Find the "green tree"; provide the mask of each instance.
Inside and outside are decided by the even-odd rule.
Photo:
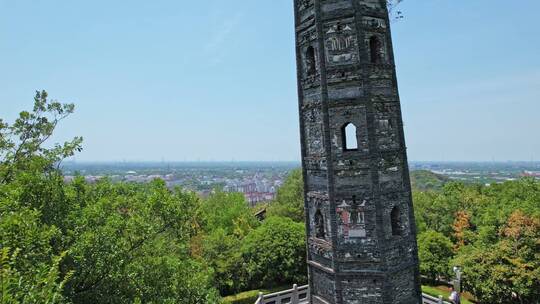
[[[220,229],[225,229],[226,234],[233,234],[243,238],[250,230],[258,224],[256,220],[253,216],[252,211],[248,206],[244,196],[240,193],[227,193],[218,191],[209,196],[206,200],[202,201],[199,212],[201,227],[204,231],[209,232],[219,228]]]
[[[55,184],[48,181],[58,181],[59,173],[58,166],[61,160],[81,150],[82,138],[76,138],[69,142],[52,145],[52,149],[43,147],[52,135],[58,123],[72,113],[74,108],[73,104],[61,104],[47,99],[47,92],[36,92],[33,111],[22,111],[12,125],[0,119],[0,220],[1,282],[0,298],[3,303],[60,303],[64,301],[60,294],[66,281],[70,276],[70,271],[61,272],[58,265],[66,252],[60,248],[61,231],[50,216],[54,207],[62,208],[47,201],[50,197],[40,195],[39,189],[52,187],[56,188],[49,193],[58,193],[56,186],[62,187],[63,183]],[[34,183],[34,181],[44,181],[41,183]]]
[[[251,232],[246,238],[241,248],[243,263],[242,267],[248,280],[248,287],[252,289],[264,287],[273,287],[285,284],[300,283],[307,281],[306,274],[307,269],[305,253],[306,249],[304,224],[294,222],[291,218],[275,217],[270,217],[259,227]]]
[[[87,184],[83,197],[86,205],[75,213],[73,225],[74,229],[69,232],[67,238],[72,240],[67,262],[64,266],[75,271],[74,277],[68,282],[66,292],[76,303],[130,303],[138,298],[145,302],[206,303],[206,297],[212,298],[216,296],[214,289],[210,285],[210,272],[191,258],[189,247],[191,237],[195,234],[193,222],[196,214],[198,199],[194,194],[183,192],[179,190],[171,191],[167,189],[163,181],[157,180],[148,185],[126,184],[112,184],[106,179],[93,186]],[[198,300],[186,298],[185,294],[207,294]],[[197,275],[185,275],[190,272]]]
[[[298,169],[293,171],[292,171],[284,183],[278,190],[275,200],[269,205],[268,212],[269,216],[275,216],[288,217],[297,222],[305,222],[304,209],[304,190],[302,174],[302,170]]]
[[[517,210],[509,218],[505,227],[501,229],[498,243],[487,245],[480,242],[474,245],[465,246],[456,258],[455,263],[463,266],[464,272],[464,284],[470,290],[484,303],[499,303],[503,304],[516,302],[530,304],[537,303],[540,296],[540,218],[531,217],[526,215],[521,211]]]
[[[448,278],[450,274],[450,262],[453,257],[453,253],[452,249],[453,245],[450,239],[438,232],[432,230],[428,230],[418,235],[418,241],[420,265],[420,270],[421,274],[428,277],[433,281],[440,278]]]
[[[240,256],[238,250],[241,245],[243,240],[259,223],[252,214],[252,210],[248,206],[243,195],[239,193],[232,193],[216,192],[201,203],[199,214],[201,229],[198,231],[199,235],[197,239],[200,244],[191,244],[202,249],[202,256],[206,264],[214,270],[214,278],[213,285],[219,290],[222,295],[228,295],[240,291],[245,287],[246,281],[239,271]]]
[[[218,303],[220,298],[211,284],[212,270],[191,257],[189,245],[195,232],[199,200],[194,194],[176,190],[170,191],[161,180],[147,185],[113,184],[106,179],[92,186],[80,178],[66,185],[59,167],[62,160],[80,150],[81,138],[76,138],[70,142],[46,148],[47,142],[59,122],[73,112],[74,106],[48,101],[46,92],[37,92],[33,112],[22,112],[14,124],[0,123],[0,232],[0,248],[2,252],[1,277],[3,303],[58,303],[62,301],[78,303],[131,303],[138,301],[145,303]]]
[[[443,175],[437,174],[427,170],[415,170],[410,172],[411,184],[413,190],[425,191],[430,190],[434,190],[441,191],[445,184],[451,180],[449,178]]]

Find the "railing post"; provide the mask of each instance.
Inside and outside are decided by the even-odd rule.
[[[293,293],[291,299],[291,304],[299,304],[299,299],[298,288],[297,284],[294,284],[293,287]]]
[[[441,295],[439,295],[438,300],[438,304],[443,304],[443,296]]]
[[[264,297],[262,292],[259,292],[258,300],[257,300],[256,304],[264,304]]]

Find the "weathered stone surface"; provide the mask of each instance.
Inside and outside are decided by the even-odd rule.
[[[385,0],[295,0],[295,6],[299,99],[304,177],[310,287],[312,292],[311,303],[343,304],[348,303],[421,303],[416,238],[402,119],[395,70],[389,21]]]

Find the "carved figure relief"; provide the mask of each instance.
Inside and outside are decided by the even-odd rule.
[[[354,24],[352,19],[348,19],[341,22],[336,22],[325,25],[325,46],[327,61],[329,65],[351,64],[357,62],[358,57],[357,44],[356,31],[354,28]]]
[[[307,145],[307,155],[315,155],[322,154],[324,151],[323,137],[322,120],[322,114],[318,110],[314,109],[309,109],[311,110],[306,110],[305,115],[306,128],[305,129]]]
[[[343,199],[343,202],[337,206],[336,211],[338,218],[338,234],[342,238],[344,243],[356,243],[359,238],[366,238],[366,221],[364,208],[366,205],[367,201],[358,202],[356,197],[353,197],[350,203]]]

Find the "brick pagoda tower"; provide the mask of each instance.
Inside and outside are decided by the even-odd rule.
[[[411,191],[388,13],[385,0],[294,0],[303,171],[305,186],[305,204],[308,241],[308,257],[311,303],[343,304],[348,303],[421,303],[416,237]]]

